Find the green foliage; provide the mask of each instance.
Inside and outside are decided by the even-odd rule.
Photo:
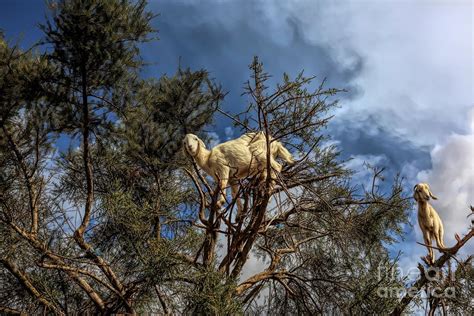
[[[116,92],[116,89],[124,89],[126,81],[134,80],[142,64],[139,54],[138,45],[149,40],[154,31],[150,26],[150,22],[154,15],[145,11],[146,1],[131,1],[61,0],[50,4],[52,11],[51,19],[39,27],[46,33],[44,42],[51,51],[47,56],[49,61],[55,68],[55,74],[45,81],[43,89],[47,95],[55,114],[52,123],[56,130],[75,134],[81,128],[85,113],[84,107],[87,107],[89,126],[98,136],[107,133],[112,123],[111,113],[118,110],[119,105],[112,102],[114,93],[127,94],[127,90]]]
[[[136,68],[142,64],[138,59],[138,43],[149,40],[149,34],[154,31],[149,24],[154,15],[145,11],[146,1],[127,1],[61,0],[50,4],[52,8],[52,20],[41,26],[46,36],[45,42],[52,45],[53,52],[48,57],[60,65],[62,74],[66,77],[64,83],[74,86],[76,82],[66,80],[72,76],[86,81],[91,90],[102,89],[107,89],[123,77],[132,68]],[[85,73],[84,78],[79,77],[81,73]]]
[[[185,290],[186,306],[185,311],[187,314],[200,315],[242,315],[242,307],[240,302],[232,297],[232,292],[235,288],[236,284],[235,280],[226,279],[225,275],[224,275],[211,269],[199,271],[189,277],[197,284]]]
[[[181,149],[181,141],[186,133],[190,133],[198,131],[205,125],[211,122],[213,115],[223,97],[220,87],[210,80],[205,69],[193,72],[189,69],[179,69],[174,77],[163,76],[157,81],[143,82],[138,88],[134,105],[127,107],[124,111],[124,120],[119,128],[127,140],[125,147],[127,154],[144,167],[151,171],[163,170],[172,168],[171,162],[176,160],[176,156]]]
[[[10,47],[3,37],[0,37],[0,123],[6,125],[10,119],[18,118],[20,114],[20,109],[24,107],[31,110],[31,107],[37,105],[37,103],[42,97],[41,91],[39,87],[43,78],[51,75],[52,70],[46,59],[42,56],[35,56],[30,52],[21,52],[16,46]],[[39,111],[37,107],[34,111]]]

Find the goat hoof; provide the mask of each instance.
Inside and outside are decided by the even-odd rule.
[[[462,241],[461,240],[460,236],[456,233],[455,234],[455,238],[457,241],[458,242]]]

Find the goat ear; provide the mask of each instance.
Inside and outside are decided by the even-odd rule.
[[[201,147],[202,146],[204,148],[206,148],[205,143],[199,138],[198,137],[198,141]]]
[[[434,193],[431,192],[431,190],[429,190],[429,194],[432,199],[437,200],[438,198],[432,194]]]

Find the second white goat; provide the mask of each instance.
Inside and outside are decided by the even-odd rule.
[[[430,198],[435,200],[438,198],[433,195],[428,184],[424,183],[420,183],[414,186],[414,198],[418,204],[418,220],[420,228],[423,234],[424,241],[427,246],[430,261],[434,263],[434,253],[431,247],[432,240],[435,240],[438,248],[443,249],[445,248],[443,239],[444,231],[443,224],[438,214],[432,206],[428,202]]]

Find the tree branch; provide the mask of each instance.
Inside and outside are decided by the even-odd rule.
[[[459,249],[471,238],[474,236],[474,228],[469,233],[456,243],[456,245],[443,251],[449,251],[434,262],[433,267],[440,268],[446,263],[451,256],[456,254]],[[395,308],[390,315],[395,316],[400,316],[415,296],[413,291],[409,290]],[[429,281],[423,272],[420,277],[410,289],[416,289],[417,294]]]
[[[31,214],[31,227],[30,231],[32,234],[36,234],[38,230],[38,215],[39,211],[37,205],[37,199],[36,194],[34,189],[34,185],[31,179],[32,175],[34,175],[35,169],[30,174],[26,165],[24,157],[13,138],[13,136],[9,133],[4,124],[1,124],[3,132],[6,137],[11,148],[15,154],[18,164],[23,175],[24,181],[27,188],[29,203],[30,210]]]
[[[2,263],[5,268],[13,274],[27,291],[34,297],[43,305],[48,309],[52,311],[57,315],[65,315],[56,305],[51,302],[42,294],[38,290],[33,284],[33,282],[25,272],[20,270],[18,266],[11,261],[4,258],[0,259],[0,263]]]
[[[9,225],[21,236],[28,241],[30,245],[38,251],[43,254],[57,264],[67,266],[63,260],[58,256],[49,250],[46,245],[41,242],[37,239],[36,235],[31,234],[24,230],[22,228],[11,222],[8,222]],[[84,290],[100,311],[105,311],[105,303],[96,291],[91,287],[89,283],[80,277],[77,272],[65,270],[66,274],[73,280],[74,280],[79,287]]]

